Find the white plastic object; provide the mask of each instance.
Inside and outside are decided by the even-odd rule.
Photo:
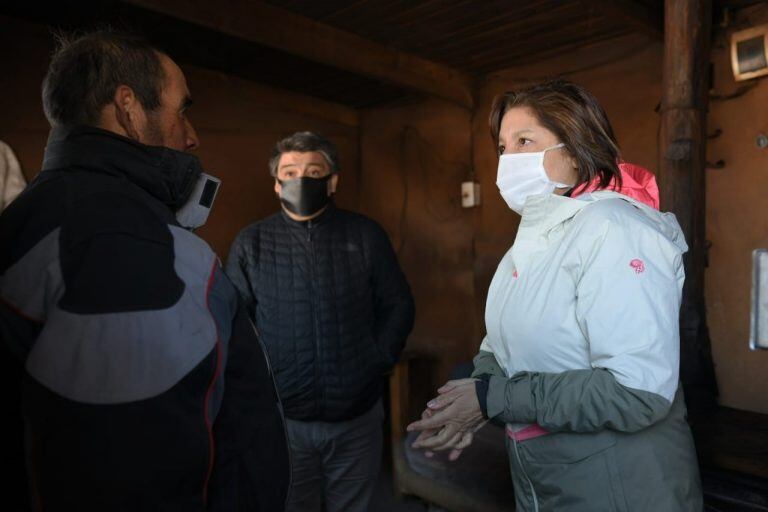
[[[480,184],[471,181],[461,183],[461,203],[463,208],[469,208],[480,205]]]
[[[753,253],[752,299],[750,319],[750,347],[752,350],[763,349],[768,349],[768,249],[755,249]]]

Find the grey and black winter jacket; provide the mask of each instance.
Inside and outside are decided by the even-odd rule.
[[[370,408],[381,396],[381,375],[396,363],[414,322],[414,305],[410,290],[385,232],[377,223],[361,215],[340,209],[331,204],[319,217],[305,222],[294,221],[282,211],[244,229],[233,243],[226,267],[227,273],[243,296],[270,355],[286,417],[306,421],[342,421],[356,417]]]
[[[26,425],[26,459],[35,509],[54,511],[127,510],[281,510],[287,493],[289,468],[285,432],[276,393],[260,343],[216,255],[203,240],[177,225],[174,214],[201,170],[196,157],[160,147],[149,147],[97,128],[82,127],[51,132],[41,174],[0,216],[0,380],[5,405],[4,422],[10,431],[0,458],[3,475],[23,475],[22,424]],[[27,486],[20,482],[11,497],[21,508]]]

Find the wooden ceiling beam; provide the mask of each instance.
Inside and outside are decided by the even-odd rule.
[[[664,40],[664,10],[663,3],[659,2],[655,8],[635,0],[580,0],[585,7],[592,9],[608,18],[612,18],[636,30],[643,32],[660,41]]]
[[[473,108],[472,79],[458,70],[388,47],[367,39],[259,1],[241,0],[222,0],[215,2],[203,2],[192,0],[123,0],[130,4],[265,46],[277,49],[320,63],[408,89],[447,100],[466,108]],[[296,80],[312,80],[312,76],[297,76]]]

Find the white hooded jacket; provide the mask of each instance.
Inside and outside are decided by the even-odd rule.
[[[489,290],[486,311],[487,334],[479,350],[491,353],[509,378],[520,372],[559,373],[574,370],[606,369],[621,386],[659,396],[671,405],[678,386],[679,372],[679,334],[678,319],[684,276],[682,257],[687,248],[682,232],[673,214],[660,212],[638,201],[612,191],[597,191],[574,199],[551,194],[528,197],[516,240],[499,265]]]

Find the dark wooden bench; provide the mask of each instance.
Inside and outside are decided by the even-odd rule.
[[[691,418],[691,425],[699,456],[702,481],[708,510],[725,512],[730,511],[756,511],[768,512],[768,415],[719,407],[708,414]]]

